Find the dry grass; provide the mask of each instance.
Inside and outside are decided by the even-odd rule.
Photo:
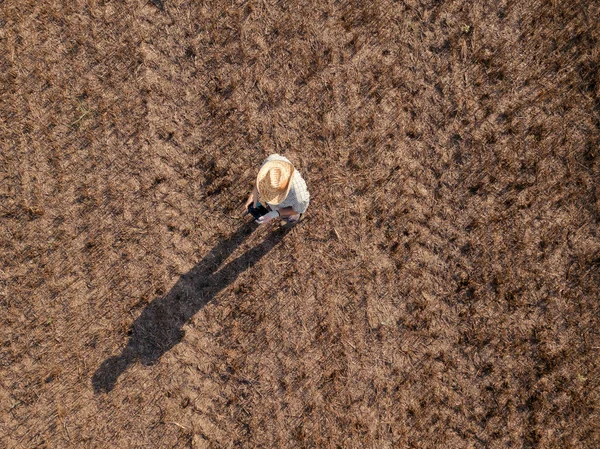
[[[0,1],[0,299],[0,446],[10,448],[61,447],[326,448],[600,448],[600,305],[599,163],[600,125],[600,9],[597,2],[332,1],[132,1],[72,0]],[[312,200],[307,221],[286,235],[267,227],[250,232],[239,212],[261,160],[276,151],[293,160],[309,184]]]

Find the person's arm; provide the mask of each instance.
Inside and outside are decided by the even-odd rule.
[[[257,207],[258,197],[258,191],[256,186],[255,185],[247,200],[244,206],[244,211],[247,211],[249,205],[252,204],[255,209]]]
[[[266,223],[270,221],[275,218],[284,218],[299,214],[291,207],[285,207],[287,208],[276,209],[278,210],[270,211],[255,221],[260,224]]]
[[[279,215],[282,218],[290,217],[291,216],[299,214],[291,207],[285,207],[287,208],[278,209]]]

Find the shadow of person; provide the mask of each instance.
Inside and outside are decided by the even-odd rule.
[[[184,333],[181,328],[188,320],[208,303],[221,291],[236,280],[239,275],[257,262],[282,240],[289,231],[281,228],[268,235],[262,243],[252,248],[217,271],[218,268],[253,231],[258,226],[251,222],[243,225],[232,235],[219,243],[191,270],[182,276],[167,294],[150,302],[134,322],[131,328],[129,341],[120,355],[111,357],[104,361],[92,377],[92,385],[96,393],[111,391],[120,375],[132,364],[137,361],[145,365],[153,364],[166,352],[182,340]]]

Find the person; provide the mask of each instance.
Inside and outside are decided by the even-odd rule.
[[[245,210],[253,215],[257,224],[264,224],[274,219],[279,218],[284,222],[283,227],[291,227],[298,223],[306,212],[310,201],[310,196],[305,181],[290,161],[286,158],[277,154],[271,154],[263,163],[258,173],[255,185],[245,204]]]

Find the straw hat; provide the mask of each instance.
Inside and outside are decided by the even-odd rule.
[[[258,191],[262,199],[268,203],[276,205],[282,202],[287,196],[291,187],[291,180],[294,170],[293,165],[283,160],[272,160],[265,163],[261,168],[258,174],[256,183]]]

